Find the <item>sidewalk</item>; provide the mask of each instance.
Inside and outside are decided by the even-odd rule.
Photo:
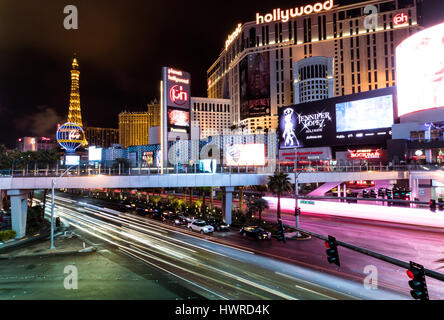
[[[54,243],[55,249],[51,250],[50,247],[50,242],[48,238],[48,240],[39,242],[25,247],[21,247],[9,252],[4,254],[0,254],[0,260],[5,259],[11,259],[27,257],[33,257],[52,256],[65,255],[82,254],[94,252],[96,251],[96,248],[92,246],[87,247],[87,244],[76,236],[69,233],[67,237],[61,233],[59,233],[60,235],[54,239]]]

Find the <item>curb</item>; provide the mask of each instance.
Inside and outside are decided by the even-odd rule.
[[[57,252],[57,251],[53,252],[41,253],[30,254],[18,255],[0,255],[0,260],[10,260],[20,258],[41,257],[59,256],[72,255],[82,254],[89,253],[93,253],[97,250],[96,249],[95,247],[89,247],[87,248],[78,250],[62,251]]]

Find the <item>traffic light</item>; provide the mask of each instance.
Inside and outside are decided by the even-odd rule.
[[[432,199],[429,201],[430,209],[432,212],[436,212],[436,200]]]
[[[338,254],[337,243],[335,238],[331,236],[328,236],[328,240],[326,241],[325,242],[327,257],[329,263],[333,263],[337,265],[338,266],[340,266],[339,256]]]
[[[424,267],[420,265],[410,261],[410,267],[407,271],[407,276],[411,279],[408,283],[412,289],[410,293],[413,298],[417,300],[429,300],[428,292],[426,283]]]
[[[297,216],[301,215],[301,210],[299,207],[296,209],[295,216]]]
[[[277,240],[285,243],[286,242],[285,237],[283,225],[281,221],[280,220],[277,224],[277,233],[276,231],[277,236]]]
[[[379,190],[378,188],[378,197],[383,198],[384,198],[384,193],[385,195],[384,189],[380,188]]]

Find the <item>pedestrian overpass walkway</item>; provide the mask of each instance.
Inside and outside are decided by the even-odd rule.
[[[268,178],[273,173],[217,173],[213,174],[205,173],[189,173],[187,174],[163,174],[135,175],[107,175],[103,174],[97,175],[79,176],[71,175],[60,178],[56,177],[27,176],[13,177],[0,177],[0,190],[21,190],[50,189],[54,180],[57,189],[110,188],[172,188],[195,187],[208,187],[212,186],[225,187],[230,187],[263,185],[267,184]],[[340,182],[358,180],[369,180],[408,179],[408,172],[404,171],[389,171],[385,172],[369,171],[363,172],[308,172],[298,173],[298,183],[323,183]],[[293,184],[294,182],[294,173],[288,173]]]

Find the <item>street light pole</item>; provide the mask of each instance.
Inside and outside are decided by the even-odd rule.
[[[297,148],[295,148],[294,162],[294,166],[295,184],[295,208],[296,226],[297,232],[296,237],[301,237],[301,233],[299,231],[299,222],[298,203],[298,176],[297,169],[298,159],[298,155]]]

